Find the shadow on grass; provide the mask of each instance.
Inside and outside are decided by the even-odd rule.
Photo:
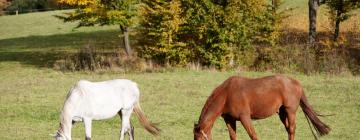
[[[55,61],[61,58],[61,56],[67,55],[65,53],[61,54],[62,53],[43,52],[0,52],[0,62],[5,61],[15,61],[20,62],[23,64],[31,65],[39,67],[52,67]]]
[[[119,47],[122,43],[122,39],[117,36],[121,33],[113,29],[106,31],[87,32],[79,33],[75,33],[55,35],[43,36],[31,36],[27,37],[15,38],[0,40],[0,62],[7,61],[17,61],[29,65],[33,65],[39,67],[52,67],[55,61],[62,58],[70,53],[76,52],[81,47],[89,44],[93,46],[105,49],[114,48]]]

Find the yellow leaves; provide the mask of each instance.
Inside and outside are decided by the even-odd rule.
[[[83,9],[85,13],[91,13],[95,10],[91,7],[87,7]]]
[[[162,3],[158,1],[156,2],[152,2],[151,5],[143,5],[140,9],[140,13],[143,17],[143,24],[146,24],[152,26],[151,23],[155,21],[150,21],[151,20],[155,20],[149,15],[161,17],[161,21],[156,21],[157,22],[161,24],[161,27],[163,31],[164,36],[171,36],[178,31],[181,25],[185,23],[185,18],[179,14],[183,12],[181,8],[181,4],[180,1],[176,0],[172,0],[171,2],[167,3]]]
[[[58,0],[59,4],[60,3],[71,5],[78,8],[79,9],[72,11],[77,14],[77,15],[78,16],[68,17],[69,21],[71,21],[80,20],[81,22],[80,26],[90,26],[98,24],[99,25],[106,25],[117,24],[123,26],[128,26],[133,23],[133,19],[136,15],[136,4],[138,3],[132,0],[118,0],[114,1],[96,0]]]
[[[114,10],[110,10],[112,11],[107,11],[106,16],[111,19],[112,18],[116,18],[123,17],[125,13],[122,11]]]
[[[98,3],[97,2],[97,0],[58,0],[59,3],[66,4],[73,6],[77,6],[76,5],[80,6],[84,6],[94,4]]]
[[[186,46],[186,43],[179,41],[179,33],[180,29],[184,24],[186,22],[185,17],[181,15],[183,11],[180,0],[160,1],[162,0],[153,0],[151,1],[145,1],[140,7],[139,13],[141,18],[141,25],[144,27],[142,31],[145,35],[148,41],[144,42],[144,47],[141,51],[142,55],[144,55],[150,58],[160,58],[165,63],[176,64],[174,65],[180,64],[182,65],[187,64],[190,52]]]
[[[170,10],[170,14],[173,15],[173,19],[170,22],[170,23],[169,27],[175,31],[173,32],[177,32],[179,29],[180,25],[184,24],[185,23],[185,19],[181,17],[182,16],[178,13],[182,13],[182,11],[180,1],[174,1],[176,0],[172,1],[171,0],[169,8]]]

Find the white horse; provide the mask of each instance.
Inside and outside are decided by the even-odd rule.
[[[154,135],[159,134],[160,130],[154,125],[148,121],[140,107],[139,100],[140,93],[136,83],[125,79],[115,79],[117,80],[112,80],[100,82],[91,82],[84,80],[80,80],[69,92],[61,113],[60,119],[60,126],[55,136],[56,140],[71,140],[71,132],[72,124],[77,121],[83,121],[85,125],[85,136],[86,140],[91,140],[91,128],[92,120],[101,120],[111,118],[118,114],[119,114],[122,120],[120,140],[123,140],[126,132],[130,135],[130,140],[134,140],[133,129],[131,125],[130,120],[131,113],[134,111],[143,127],[149,132]]]

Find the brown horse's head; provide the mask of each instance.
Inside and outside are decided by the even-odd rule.
[[[202,130],[200,129],[199,125],[195,123],[194,126],[193,132],[194,134],[194,140],[210,140],[208,135]]]

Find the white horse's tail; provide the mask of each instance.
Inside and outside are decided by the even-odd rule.
[[[161,130],[154,125],[156,124],[151,123],[146,117],[144,114],[144,113],[141,108],[139,102],[135,104],[134,111],[138,118],[142,126],[149,132],[154,135],[159,135],[160,131]]]

